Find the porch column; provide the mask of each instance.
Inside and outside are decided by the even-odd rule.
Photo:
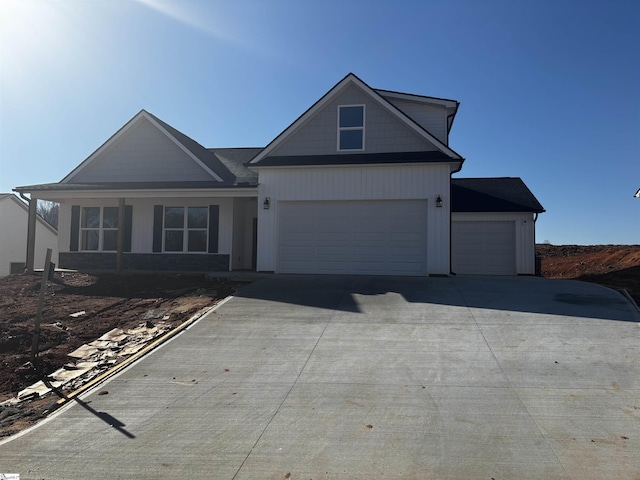
[[[120,198],[118,206],[118,220],[117,249],[116,264],[116,268],[118,272],[122,271],[123,261],[124,234],[125,218],[125,198]]]
[[[37,199],[31,196],[29,203],[28,221],[27,230],[27,241],[26,264],[26,273],[33,273],[35,264],[35,251],[36,229],[37,207]]]

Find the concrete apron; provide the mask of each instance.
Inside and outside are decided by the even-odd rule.
[[[251,284],[191,328],[82,399],[85,405],[75,405],[28,433],[0,446],[0,471],[20,473],[22,478],[102,478],[110,475],[123,478],[320,479],[324,478],[567,479],[635,478],[640,469],[640,315],[622,295],[602,287],[578,282],[528,278],[431,278],[277,276]]]

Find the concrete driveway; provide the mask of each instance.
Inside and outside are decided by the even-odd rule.
[[[596,285],[536,278],[416,278],[279,276],[256,282],[171,341],[40,426],[0,446],[0,473],[19,473],[21,479],[133,479],[451,479],[640,479],[640,315],[621,294]]]

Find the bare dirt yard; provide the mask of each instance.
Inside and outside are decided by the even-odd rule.
[[[33,330],[41,284],[41,275],[16,275],[0,278],[0,403],[15,397],[17,393],[74,360],[67,355],[83,345],[92,342],[116,328],[124,330],[162,323],[174,328],[216,303],[242,285],[236,282],[213,283],[206,281],[204,276],[170,275],[124,275],[57,272],[53,280],[48,282],[42,318],[37,369],[30,364]],[[542,275],[551,278],[576,279],[624,289],[640,304],[640,245],[628,246],[605,245],[591,246],[563,245],[537,245],[536,254],[542,257]],[[50,394],[17,403],[0,405],[0,437],[11,435],[35,423],[57,408],[59,397]]]
[[[640,305],[640,245],[597,245],[591,246],[569,245],[536,245],[536,254],[542,258],[542,276],[550,278],[558,278],[575,279],[599,284],[620,289],[626,289],[638,305]]]
[[[68,355],[79,347],[94,341],[116,328],[126,331],[140,327],[145,331],[157,324],[169,331],[198,314],[213,306],[216,302],[232,293],[241,283],[227,281],[217,282],[207,281],[204,275],[139,275],[91,274],[71,272],[56,272],[52,281],[48,281],[42,315],[36,366],[31,364],[32,339],[43,274],[27,275],[14,275],[0,278],[0,404],[14,397],[22,390],[73,361]],[[0,405],[0,437],[10,435],[36,422],[56,408],[59,397],[51,393],[45,396],[14,404]],[[111,366],[125,360],[126,356],[115,356],[109,361]]]

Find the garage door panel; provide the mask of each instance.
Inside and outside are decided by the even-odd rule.
[[[338,201],[316,202],[279,202],[280,237],[278,251],[278,271],[285,273],[341,273],[426,275],[426,200],[412,201]],[[309,243],[306,249],[302,249],[296,244],[301,241]],[[301,258],[301,252],[308,254],[307,258]]]
[[[511,221],[497,221],[473,222],[453,222],[452,227],[452,261],[453,271],[460,274],[501,275],[512,275],[516,274],[515,255],[515,223]]]

